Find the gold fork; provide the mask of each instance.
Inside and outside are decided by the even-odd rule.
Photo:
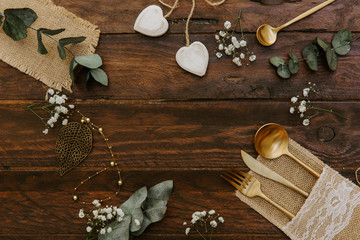
[[[286,209],[275,202],[265,195],[261,190],[260,185],[261,185],[259,181],[254,177],[249,174],[236,169],[232,169],[232,171],[228,171],[223,173],[224,174],[220,176],[232,185],[243,194],[248,197],[253,197],[258,196],[262,198],[270,203],[276,207],[291,219],[295,217],[295,215],[290,212]]]

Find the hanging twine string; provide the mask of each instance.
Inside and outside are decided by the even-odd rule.
[[[190,44],[189,33],[189,26],[190,20],[192,16],[195,9],[196,4],[195,0],[192,0],[192,7],[189,14],[188,19],[187,17],[185,32],[186,44],[187,48]],[[163,0],[158,0],[160,4],[161,4],[171,9],[169,11],[165,16],[164,14],[164,18],[166,18],[170,16],[175,9],[176,8],[178,7],[179,0],[176,0],[173,5],[168,4],[162,1]],[[222,4],[227,0],[222,0],[218,2],[213,2],[209,0],[204,0],[207,4],[214,7]]]

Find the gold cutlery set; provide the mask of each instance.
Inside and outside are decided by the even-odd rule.
[[[270,159],[274,159],[279,157],[282,155],[286,155],[292,158],[301,166],[317,178],[321,175],[316,171],[289,152],[288,148],[289,140],[287,132],[281,125],[273,123],[262,125],[255,135],[255,149],[263,158]],[[220,176],[232,185],[244,195],[248,197],[254,197],[259,196],[276,207],[287,216],[292,219],[295,215],[277,203],[272,200],[263,193],[260,188],[261,184],[254,176],[236,169],[232,169],[232,171],[225,172]],[[254,172],[262,176],[284,185],[292,189],[305,197],[309,197],[309,193],[300,188],[269,168],[258,161],[245,152],[241,151],[242,158],[246,165]]]

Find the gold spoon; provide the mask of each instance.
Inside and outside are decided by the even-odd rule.
[[[274,159],[279,157],[282,155],[286,155],[290,157],[296,161],[300,165],[308,171],[314,176],[318,178],[320,177],[320,174],[289,152],[288,147],[289,142],[289,138],[285,128],[278,124],[272,123],[261,126],[255,135],[255,139],[254,139],[256,151],[263,157],[269,159]]]
[[[257,38],[260,43],[261,44],[265,46],[270,46],[274,44],[276,42],[277,38],[277,33],[282,29],[290,25],[295,22],[300,20],[308,16],[335,1],[336,0],[328,0],[307,11],[301,14],[288,22],[284,24],[279,27],[275,28],[267,24],[264,24],[260,26],[257,30],[256,34]]]

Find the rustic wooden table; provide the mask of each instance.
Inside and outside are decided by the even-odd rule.
[[[169,33],[159,38],[150,38],[134,32],[132,27],[138,13],[150,4],[158,4],[155,0],[132,1],[128,0],[75,0],[54,0],[56,4],[99,26],[102,33],[97,51],[103,58],[105,71],[109,74],[110,83],[108,88],[95,83],[86,84],[80,80],[69,95],[82,112],[92,118],[93,122],[103,127],[113,145],[113,150],[123,169],[124,183],[121,194],[110,203],[120,205],[132,192],[145,185],[150,186],[167,179],[174,179],[174,190],[168,205],[166,217],[162,222],[151,225],[139,239],[189,239],[184,233],[182,222],[189,219],[195,210],[215,209],[225,217],[225,224],[218,228],[214,239],[288,239],[283,233],[253,210],[235,197],[234,189],[218,176],[223,170],[230,167],[237,167],[246,170],[240,155],[241,148],[255,156],[253,137],[258,127],[267,122],[276,122],[285,126],[290,136],[326,163],[351,180],[355,180],[354,171],[359,166],[360,118],[360,42],[353,42],[351,53],[340,59],[338,69],[334,72],[329,71],[325,62],[320,62],[320,69],[316,73],[309,71],[304,62],[300,62],[300,73],[288,80],[279,79],[269,61],[270,57],[276,55],[285,57],[291,49],[299,56],[302,48],[318,36],[329,42],[334,32],[347,28],[356,33],[360,31],[360,0],[337,1],[324,9],[281,32],[277,43],[271,48],[262,47],[256,41],[254,32],[264,22],[276,27],[319,3],[323,0],[308,0],[286,2],[280,5],[263,5],[258,2],[249,0],[239,1],[227,0],[225,4],[216,8],[207,6],[204,1],[199,0],[190,26],[191,41],[199,40],[207,46],[210,54],[210,61],[206,77],[199,78],[180,69],[174,59],[176,51],[185,44],[184,34],[185,20],[191,6],[191,1],[180,0],[181,7],[174,12],[169,21]],[[37,100],[43,99],[46,86],[0,61],[0,206],[0,239],[84,239],[86,222],[78,218],[79,205],[71,200],[71,189],[84,178],[107,165],[110,157],[100,138],[96,137],[93,151],[87,159],[74,170],[60,178],[54,149],[57,129],[45,136],[41,132],[43,128],[41,121],[21,108]],[[213,34],[223,28],[224,21],[235,19],[240,8],[243,8],[243,22],[249,46],[257,54],[257,61],[247,67],[237,68],[229,58],[217,59],[213,52],[216,46]],[[320,106],[329,103],[349,120],[343,120],[332,115],[322,115],[315,118],[308,127],[302,126],[299,117],[289,114],[289,98],[299,94],[309,81],[316,83],[326,97],[314,99]],[[115,190],[111,184],[117,175],[108,173],[82,189],[90,199],[107,195]]]

